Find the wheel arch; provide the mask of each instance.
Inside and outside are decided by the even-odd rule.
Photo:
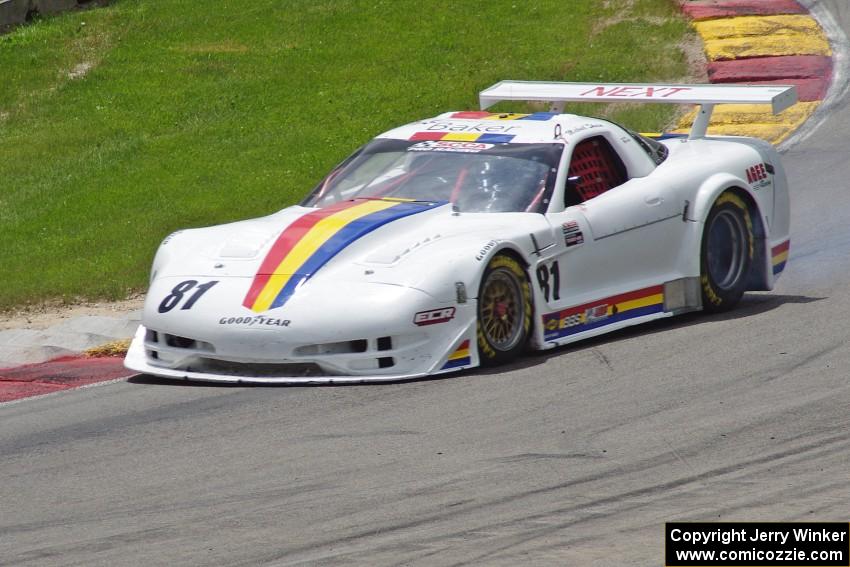
[[[486,267],[494,257],[500,254],[509,256],[518,262],[523,269],[532,291],[531,313],[532,321],[531,335],[534,337],[538,327],[542,323],[538,321],[536,316],[537,306],[534,300],[537,296],[539,292],[539,285],[536,279],[532,277],[532,261],[523,254],[518,246],[510,241],[502,241],[499,246],[495,247],[482,261],[483,266]],[[476,298],[477,298],[484,272],[483,268],[477,272],[474,282],[471,282]]]
[[[721,174],[710,177],[703,185],[698,192],[694,208],[694,214],[689,218],[700,223],[699,238],[695,239],[698,247],[695,253],[698,258],[705,223],[712,208],[719,197],[726,192],[731,192],[742,200],[746,205],[752,222],[753,234],[753,255],[746,290],[750,291],[771,289],[770,284],[772,275],[768,268],[769,255],[768,250],[768,229],[765,222],[765,217],[756,197],[743,180],[728,174]]]
[[[482,268],[476,272],[474,281],[470,281],[470,285],[474,291],[476,297],[478,296],[478,292],[484,272],[484,270],[494,257],[500,254],[507,255],[518,261],[525,271],[530,284],[534,285],[529,273],[531,263],[515,244],[510,241],[498,241],[498,245],[493,247],[480,261]]]
[[[517,353],[528,348],[536,331],[535,316],[535,292],[534,283],[529,274],[530,263],[518,249],[512,246],[508,242],[504,242],[502,246],[496,247],[482,260],[483,267],[477,275],[475,284],[478,315],[478,323],[476,333],[480,364],[485,367],[495,363],[513,360]],[[526,303],[523,311],[525,323],[521,341],[508,349],[503,351],[492,343],[493,338],[486,335],[481,323],[482,302],[486,302],[486,298],[482,294],[486,276],[496,260],[501,257],[509,259],[524,276],[525,281],[523,285],[518,281],[518,303]],[[517,277],[516,271],[513,277]]]
[[[507,255],[512,257],[519,262],[527,272],[531,264],[521,252],[517,248],[512,245],[507,245],[495,251],[494,256],[498,254],[502,254]]]

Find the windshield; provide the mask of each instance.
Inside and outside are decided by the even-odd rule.
[[[430,201],[441,200],[449,201],[463,212],[545,212],[550,199],[563,146],[559,143],[545,144],[494,144],[469,141],[417,141],[378,139],[371,142],[340,165],[325,178],[302,204],[306,206],[324,207],[343,200],[368,197],[375,198],[388,197]]]

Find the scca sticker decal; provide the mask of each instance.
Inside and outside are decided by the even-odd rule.
[[[463,153],[476,153],[493,148],[494,144],[475,142],[451,141],[424,141],[415,144],[409,147],[407,151],[437,151]]]

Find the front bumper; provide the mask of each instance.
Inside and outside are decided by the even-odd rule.
[[[289,336],[264,330],[254,331],[246,329],[235,330],[230,340],[223,336],[218,344],[151,330],[140,324],[125,359],[126,368],[142,373],[169,378],[232,383],[318,384],[384,382],[410,379],[456,371],[477,366],[479,362],[475,346],[476,310],[474,301],[457,308],[457,315],[454,320],[444,324],[379,332],[380,336],[366,333],[348,340],[294,344]]]

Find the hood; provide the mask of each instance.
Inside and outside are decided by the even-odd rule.
[[[315,285],[336,287],[344,297],[351,284],[365,282],[415,288],[440,298],[455,296],[454,282],[470,279],[463,274],[470,270],[476,271],[482,247],[491,250],[496,235],[505,236],[520,229],[526,236],[529,230],[549,229],[542,216],[534,213],[453,213],[449,203],[374,199],[355,199],[319,209],[294,206],[270,216],[226,225],[186,231],[163,244],[155,262],[155,277],[211,278],[218,280],[227,277],[242,279],[238,304],[258,314],[285,305],[296,292],[309,281],[315,281]],[[442,282],[436,290],[434,281]]]
[[[183,231],[170,236],[162,243],[155,259],[152,279],[174,276],[222,278],[227,277],[251,278],[252,282],[244,298],[243,306],[258,312],[282,306],[295,290],[340,254],[353,261],[382,241],[407,232],[422,223],[422,216],[450,216],[452,210],[446,201],[429,202],[392,199],[356,199],[338,203],[321,209],[293,206],[270,216],[223,225]]]
[[[252,284],[243,302],[243,306],[258,312],[282,306],[297,289],[333,258],[361,238],[385,225],[443,206],[446,202],[425,202],[389,199],[357,199],[338,203],[303,215],[282,231],[267,252],[256,273]]]

